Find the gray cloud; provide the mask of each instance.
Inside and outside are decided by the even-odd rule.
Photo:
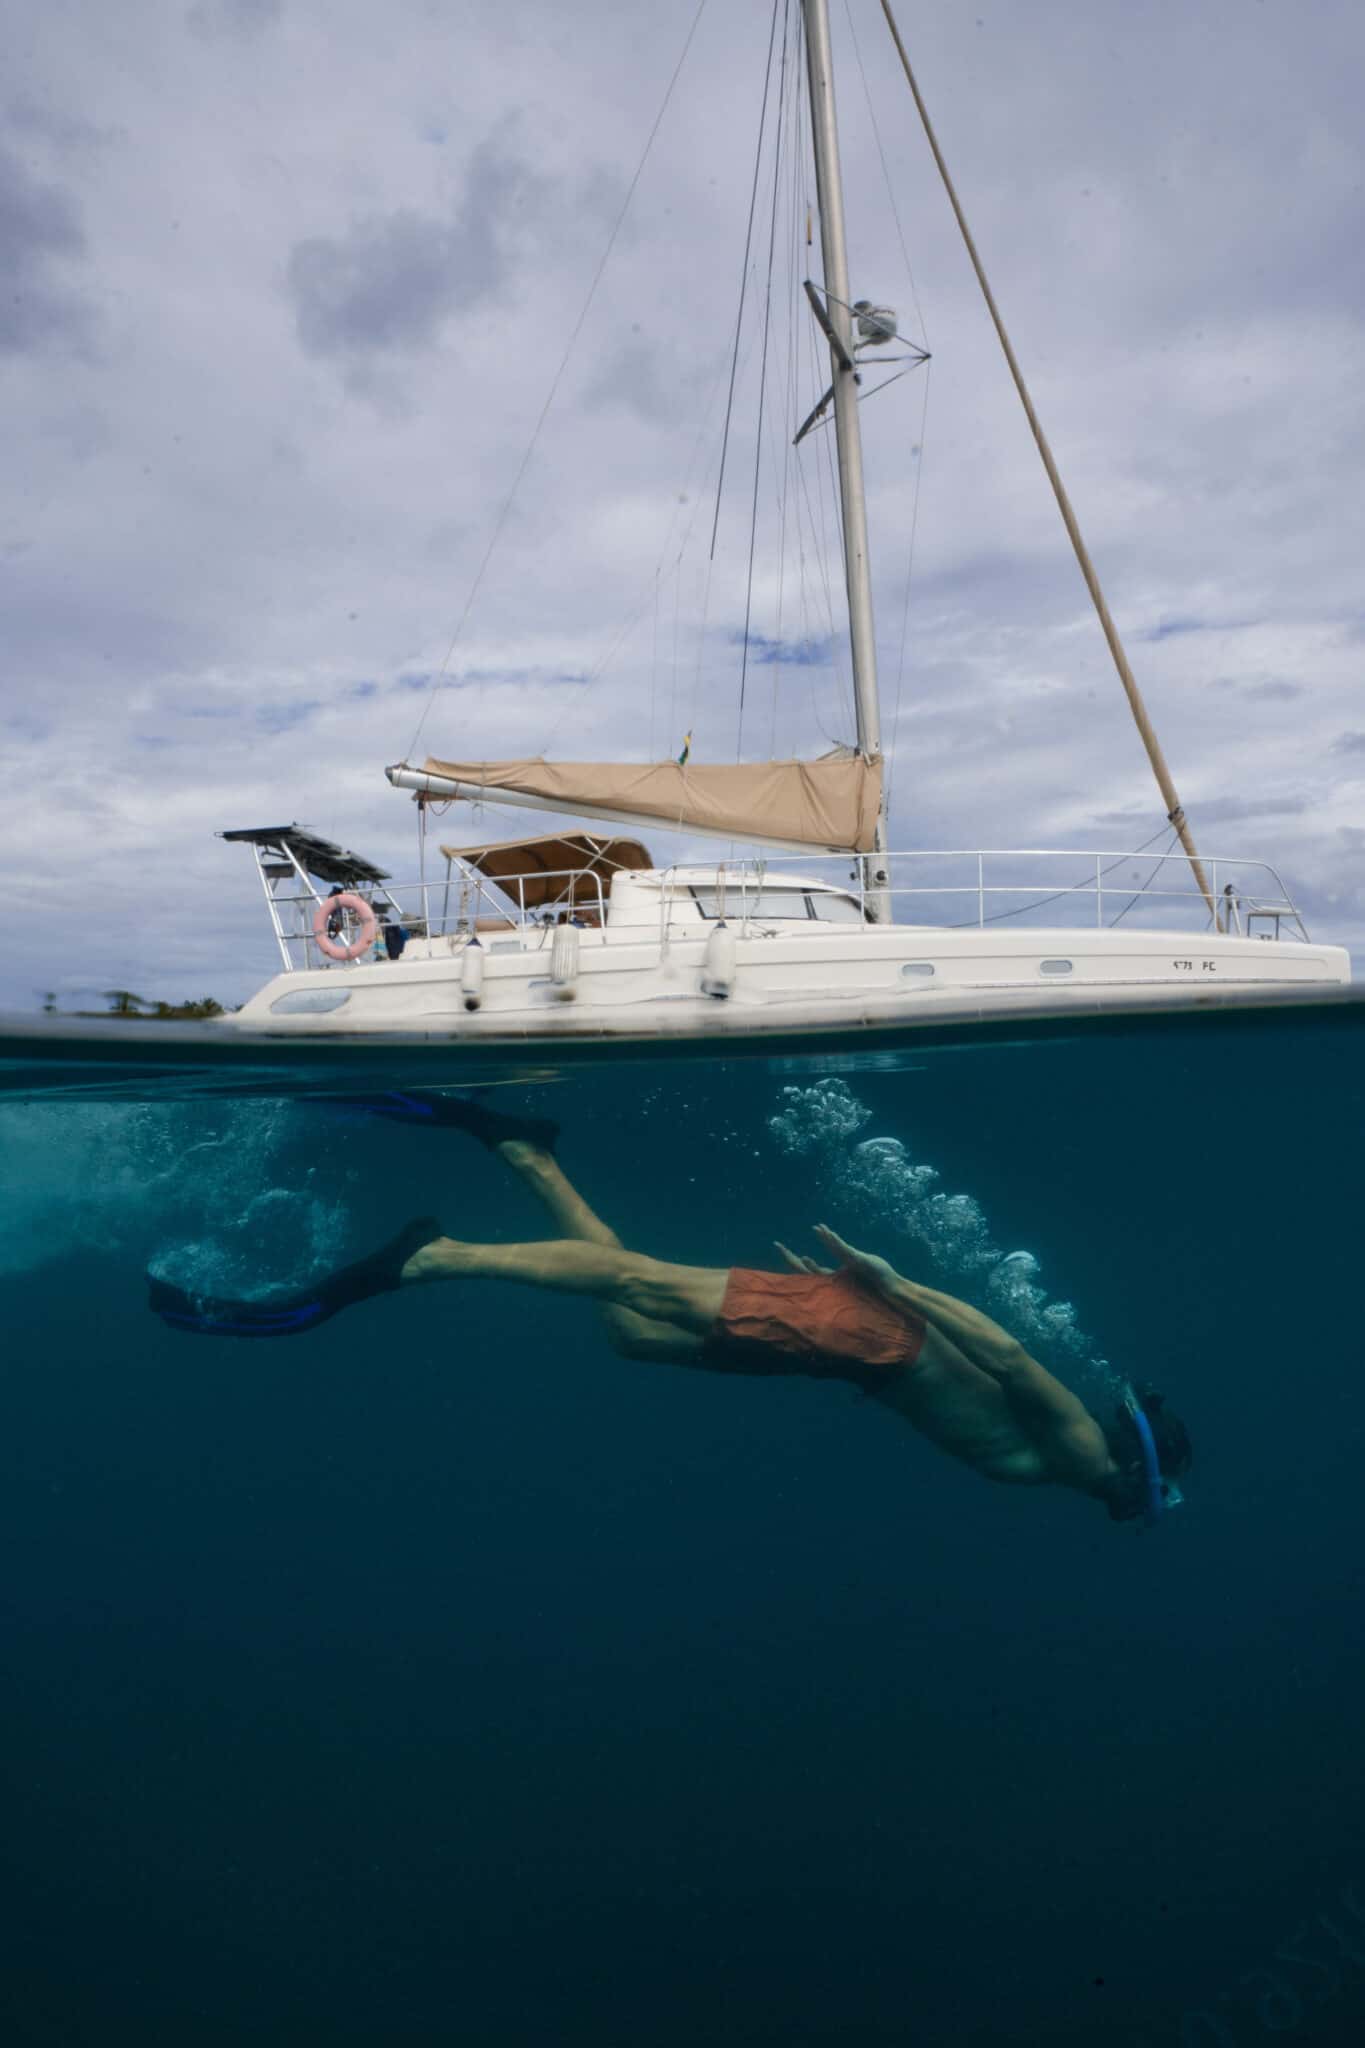
[[[1214,797],[1188,803],[1187,808],[1196,829],[1280,816],[1301,816],[1309,810],[1309,800],[1300,794],[1266,798]],[[1095,822],[1102,828],[1113,828],[1122,832],[1131,832],[1143,826],[1150,827],[1154,814],[1153,806],[1130,805],[1120,809],[1095,813]]]
[[[34,179],[17,156],[0,144],[0,309],[0,353],[22,354],[59,345],[84,349],[93,334],[92,308],[63,278],[60,267],[85,256],[86,240],[75,205],[62,190]]]
[[[283,0],[200,0],[186,12],[185,21],[192,33],[206,40],[235,38],[246,39],[259,35],[278,21],[283,13]]]
[[[583,404],[595,409],[624,408],[649,425],[674,424],[692,417],[699,389],[707,382],[711,364],[699,364],[697,354],[664,349],[639,332],[639,323],[632,323],[632,337],[606,356],[597,374],[584,386]]]
[[[524,201],[531,178],[527,165],[484,143],[472,157],[463,197],[453,216],[445,219],[406,208],[354,221],[343,236],[310,238],[296,244],[288,260],[288,281],[300,344],[313,355],[354,360],[431,348],[447,319],[488,299],[505,277],[501,230]]]
[[[112,126],[98,124],[68,110],[44,103],[21,93],[13,99],[8,108],[8,121],[12,130],[32,135],[64,152],[80,152],[104,148],[118,139],[120,131]]]
[[[1250,700],[1270,702],[1295,700],[1304,694],[1304,685],[1275,677],[1250,680],[1232,675],[1221,675],[1212,679],[1211,688],[1230,691]]]
[[[87,402],[58,407],[41,420],[41,433],[52,443],[65,449],[78,464],[85,465],[112,447],[115,438],[111,423],[103,410]]]
[[[1278,797],[1267,796],[1263,798],[1216,797],[1203,800],[1189,806],[1202,825],[1213,826],[1279,816],[1301,816],[1309,810],[1309,799],[1301,795],[1286,795]]]
[[[1135,637],[1141,641],[1156,642],[1182,635],[1202,633],[1217,629],[1213,622],[1196,618],[1172,617],[1162,619],[1149,628],[1141,629]]]
[[[1265,681],[1241,685],[1242,693],[1249,699],[1264,701],[1292,701],[1304,695],[1304,685],[1281,679],[1270,679]]]
[[[1365,754],[1365,732],[1352,730],[1341,733],[1332,743],[1331,752],[1335,755],[1355,756]]]

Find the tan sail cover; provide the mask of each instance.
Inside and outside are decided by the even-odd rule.
[[[649,819],[673,830],[702,829],[742,841],[752,836],[833,851],[871,852],[881,799],[882,763],[843,749],[816,760],[727,765],[660,763],[553,763],[540,758],[489,762],[456,762],[427,757],[426,772],[513,798],[518,794],[536,796],[571,814],[583,803],[632,818]]]
[[[638,840],[621,838],[599,839],[586,834],[567,833],[512,841],[498,841],[475,847],[441,846],[441,855],[474,868],[499,885],[512,884],[508,892],[530,910],[551,904],[595,901],[597,875],[608,879],[617,870],[649,871],[653,864],[649,852]]]

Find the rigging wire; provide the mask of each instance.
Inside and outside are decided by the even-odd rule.
[[[651,760],[655,758],[655,725],[658,691],[659,635],[659,590],[661,566],[656,570],[653,582],[653,626],[651,648],[650,698],[650,735],[649,756]]]
[[[1178,831],[1173,831],[1166,847],[1155,862],[1149,875],[1136,892],[1110,922],[1110,928],[1115,927],[1134,905],[1145,893],[1158,869],[1169,856],[1179,837]]]
[[[887,786],[886,803],[889,814],[894,793],[897,746],[902,703],[910,607],[923,470],[923,459],[932,363],[926,359],[918,450],[915,468],[896,679],[889,748],[885,749]],[[929,347],[929,333],[919,295],[885,149],[858,38],[850,0],[845,0],[845,14],[868,113],[920,335],[926,352]]]
[[[815,497],[813,502],[807,468],[798,450],[797,472],[801,490],[798,511],[804,506],[810,537],[811,554],[818,577],[817,592],[824,598],[824,622],[831,650],[831,664],[835,672],[836,688],[844,695],[844,679],[840,670],[838,656],[839,637],[836,630],[833,593],[830,580],[827,537],[825,531],[823,494],[820,487],[824,477],[816,465]],[[805,547],[798,528],[803,582],[803,603],[808,577]]]
[[[670,730],[678,731],[677,700],[679,673],[679,635],[681,608],[682,570],[682,550],[676,560],[673,584],[672,662],[670,701]]]
[[[482,582],[505,526],[612,253],[708,1],[700,0],[622,203],[528,443],[472,583],[463,610],[412,737],[406,754],[411,757],[466,625]]]
[[[790,420],[795,411],[795,351],[793,346],[796,279],[797,226],[800,170],[796,154],[799,138],[800,71],[797,50],[793,54],[793,90],[788,99],[786,154],[787,173],[785,239],[788,251],[788,296],[783,357],[783,420]],[[780,652],[786,615],[787,585],[788,511],[792,451],[790,434],[784,431],[774,461],[777,525],[777,574],[775,640]],[[771,663],[772,675],[768,750],[770,758],[776,758],[780,681],[783,664],[780,658]],[[784,30],[784,46],[791,33],[790,0]]]
[[[890,746],[886,754],[887,794],[887,811],[889,816],[896,778],[897,752],[908,637],[908,628],[923,470],[923,460],[932,362],[924,363],[924,381],[919,439],[912,504],[894,700],[891,724]]]
[[[804,505],[815,567],[818,574],[818,590],[824,600],[824,617],[829,643],[834,684],[843,714],[847,717],[850,707],[849,687],[839,657],[841,638],[836,628],[834,598],[830,576],[830,551],[825,520],[825,471],[817,459],[814,463],[814,498],[805,457],[806,443],[797,452],[797,474],[801,490],[797,513]],[[818,372],[817,353],[812,321],[806,320],[799,330],[805,341],[812,381]],[[810,680],[810,702],[813,718],[823,737],[833,744],[835,739],[825,724],[822,706],[815,700],[813,676]],[[798,516],[798,534],[802,571],[803,613],[809,578]]]
[[[1198,854],[1189,824],[1085,542],[1002,318],[902,41],[890,0],[880,3],[922,126],[1027,419],[1077,561],[1165,805],[1167,818],[1179,833],[1197,883],[1216,927],[1220,929],[1218,908]]]
[[[836,651],[840,642],[851,651],[851,624],[848,613],[847,586],[848,571],[840,485],[837,473],[834,437],[828,436],[820,438],[820,449],[824,457],[823,465],[816,461],[821,484],[819,498],[822,520],[822,541],[824,536],[824,510],[828,504],[834,537],[843,602],[839,608],[841,618],[846,621],[843,634],[836,641]],[[841,713],[845,721],[845,731],[856,723],[851,674],[847,677],[835,651],[835,675],[839,689]],[[834,744],[835,736],[825,731],[825,735]],[[823,568],[828,579],[828,556]],[[833,618],[833,601],[831,597],[831,614]]]
[[[780,0],[773,0],[773,5],[758,136],[756,146],[737,315],[715,503],[710,552],[714,558],[733,405],[737,367],[749,270],[749,265],[772,73],[772,61]]]
[[[701,423],[696,434],[684,479],[655,564],[641,596],[632,599],[621,623],[610,636],[604,650],[580,682],[589,691],[599,682],[651,599],[651,595],[672,566],[673,578],[672,673],[670,689],[670,729],[676,729],[678,638],[681,608],[682,566],[706,491],[705,469],[694,493],[693,484],[711,428],[723,364],[722,359],[703,404]],[[568,695],[539,750],[548,755],[574,706],[574,699]],[[691,505],[675,559],[672,550],[683,505]],[[651,734],[654,726],[655,705],[651,701]]]
[[[863,88],[872,130],[880,161],[885,184],[920,332],[927,350],[929,343],[928,331],[915,283],[913,270],[895,196],[894,188],[856,32],[850,1],[845,0],[845,10],[852,44]]]
[[[779,72],[778,113],[774,124],[775,148],[762,337],[751,510],[737,730],[736,761],[741,758],[752,615],[753,587],[762,460],[774,266],[782,164],[782,111],[785,105],[787,68],[787,38],[784,31]],[[774,7],[774,32],[776,25],[776,0]]]
[[[804,504],[810,535],[811,551],[819,578],[819,591],[823,595],[834,686],[843,716],[847,717],[851,706],[849,687],[838,656],[841,639],[835,624],[835,604],[830,575],[830,548],[826,522],[826,502],[837,504],[837,486],[832,501],[827,501],[825,486],[829,464],[822,465],[815,447],[802,443],[795,451],[801,498],[798,504],[798,539],[800,535],[799,512]],[[798,346],[805,345],[807,373],[813,388],[820,388],[824,373],[812,319],[807,316],[797,324]],[[834,744],[835,737],[825,724],[824,709],[815,697],[813,676],[808,681],[809,702],[814,721],[823,738]],[[806,562],[802,543],[803,614],[805,610]],[[842,566],[842,526],[836,518],[840,552]],[[812,476],[805,457],[810,453],[814,475],[814,493],[812,497]],[[814,113],[808,106],[809,121],[813,123]],[[809,155],[803,153],[803,162],[809,162]],[[803,129],[802,143],[809,139]]]
[[[797,487],[795,527],[798,563],[798,581],[803,637],[814,643],[818,636],[826,641],[829,651],[828,666],[835,696],[847,703],[847,687],[840,666],[823,517],[819,465],[815,467],[816,499],[813,503],[807,456],[813,452],[802,444],[793,449]],[[804,16],[800,16],[796,28],[798,92],[795,160],[799,213],[793,263],[791,333],[796,378],[805,377],[808,387],[818,389],[823,379],[813,322],[803,302],[802,278],[812,270],[814,200],[810,188],[813,154],[807,71],[800,59],[804,38]],[[834,742],[825,722],[825,705],[817,695],[814,665],[805,669],[806,703],[811,723],[826,741]],[[824,617],[816,624],[822,596]],[[806,546],[807,529],[810,537],[810,558]],[[795,417],[798,409],[793,402],[790,416]],[[816,503],[821,511],[817,531]]]
[[[1061,900],[1069,895],[1092,888],[1095,884],[1088,875],[1085,879],[1039,899],[985,916],[958,922],[946,929],[967,929],[1005,920]],[[1162,826],[1137,848],[1118,856],[1107,866],[1098,871],[1098,879],[1141,854],[1169,829],[1164,821]],[[1119,915],[1125,915],[1148,885],[1143,884],[1135,896]],[[1167,856],[1164,852],[1158,859],[1157,865]]]

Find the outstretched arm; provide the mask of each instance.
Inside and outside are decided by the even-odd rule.
[[[814,1232],[839,1264],[892,1306],[908,1309],[943,1332],[983,1370],[1003,1381],[1027,1353],[998,1323],[956,1298],[905,1279],[885,1258],[856,1249],[827,1226],[817,1225]],[[779,1242],[777,1248],[793,1269],[813,1273],[829,1272],[835,1269],[795,1253]]]
[[[1084,1404],[1031,1356],[1019,1342],[991,1318],[958,1298],[904,1279],[884,1258],[857,1250],[823,1224],[815,1232],[840,1263],[892,1306],[908,1309],[946,1336],[968,1360],[1000,1385],[1020,1423],[1031,1435],[1053,1437],[1080,1424],[1093,1426]],[[824,1270],[779,1246],[790,1263],[806,1271]]]

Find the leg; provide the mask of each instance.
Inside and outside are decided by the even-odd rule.
[[[728,1277],[726,1270],[669,1264],[614,1247],[567,1239],[519,1245],[477,1245],[442,1237],[421,1246],[403,1265],[400,1285],[464,1278],[501,1278],[556,1291],[590,1296],[644,1321],[657,1336],[638,1346],[632,1341],[628,1355],[671,1358],[679,1361],[695,1357],[720,1313]]]
[[[564,1238],[620,1249],[621,1241],[616,1233],[596,1214],[566,1176],[551,1152],[534,1142],[515,1138],[496,1143],[492,1149],[542,1203]],[[677,1358],[680,1334],[677,1324],[652,1320],[614,1301],[600,1299],[600,1314],[614,1349],[622,1356],[637,1358]],[[693,1346],[690,1338],[685,1341],[689,1351]]]
[[[399,1287],[450,1278],[496,1277],[596,1299],[631,1317],[651,1337],[629,1344],[630,1355],[699,1362],[705,1339],[720,1312],[728,1279],[726,1270],[667,1264],[617,1247],[570,1240],[507,1246],[467,1244],[441,1236],[433,1218],[417,1219],[380,1251],[322,1279],[297,1295],[234,1301],[195,1296],[149,1273],[149,1306],[174,1328],[202,1334],[256,1338],[292,1334],[313,1328],[347,1306]]]
[[[536,1144],[519,1138],[500,1142],[493,1148],[499,1157],[542,1203],[560,1230],[563,1237],[621,1249],[620,1237],[593,1212],[584,1198],[573,1186],[551,1153]]]
[[[558,1167],[552,1152],[559,1130],[551,1121],[501,1113],[485,1102],[420,1090],[410,1093],[393,1092],[376,1098],[337,1098],[346,1107],[393,1121],[465,1131],[497,1155],[530,1188],[550,1214],[561,1237],[620,1248],[620,1239],[589,1207]],[[614,1349],[631,1357],[671,1357],[680,1341],[677,1326],[652,1321],[612,1302],[602,1301],[600,1313]]]

